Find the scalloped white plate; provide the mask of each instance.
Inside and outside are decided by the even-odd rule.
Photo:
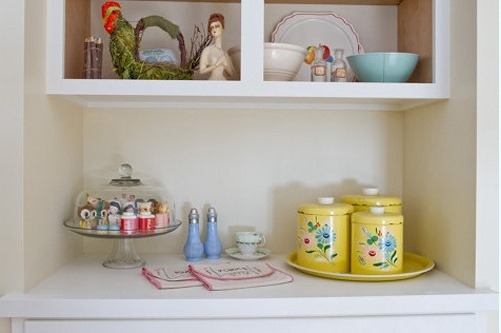
[[[295,12],[285,17],[276,26],[271,35],[271,42],[280,42],[293,44],[305,47],[310,46],[317,46],[321,44],[327,45],[333,54],[335,48],[340,48],[344,49],[344,59],[348,56],[363,53],[363,49],[358,34],[352,24],[342,17],[332,12],[326,11],[324,12]],[[308,64],[303,63],[295,79],[297,81],[310,81],[310,68]],[[354,81],[356,77],[350,68],[348,70],[348,81]]]

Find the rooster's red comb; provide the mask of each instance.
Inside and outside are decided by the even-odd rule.
[[[102,16],[103,20],[107,18],[112,12],[117,10],[121,11],[121,7],[119,3],[114,1],[108,1],[102,5]]]

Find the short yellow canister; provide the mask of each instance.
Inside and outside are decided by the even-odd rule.
[[[356,212],[351,215],[351,232],[352,236],[351,245],[351,274],[366,274],[370,275],[385,274],[397,274],[402,272],[403,262],[403,216],[398,213],[391,213],[385,212],[385,207],[370,207],[369,212]]]
[[[350,240],[350,215],[353,211],[352,205],[341,203],[334,203],[334,198],[319,198],[319,203],[303,205],[298,208],[297,251],[297,264],[307,268],[329,272],[337,272],[344,273],[349,272]]]
[[[356,194],[344,195],[340,197],[340,202],[351,204],[354,208],[354,212],[363,211],[369,211],[369,208],[375,206],[381,207],[385,207],[385,211],[388,213],[402,213],[402,201],[400,197],[391,195],[384,195],[380,194],[378,188],[363,188],[363,194]]]

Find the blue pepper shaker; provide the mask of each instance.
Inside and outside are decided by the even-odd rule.
[[[217,215],[216,211],[213,207],[209,207],[207,214],[207,233],[205,242],[204,247],[205,255],[207,259],[217,259],[221,257],[222,248],[222,244],[220,240],[218,235],[217,224]]]
[[[194,208],[192,208],[189,214],[189,224],[188,237],[183,249],[187,261],[197,261],[201,259],[204,251],[204,246],[200,239],[199,222],[199,216],[198,211]]]

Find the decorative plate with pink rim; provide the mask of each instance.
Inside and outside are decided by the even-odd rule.
[[[363,48],[360,42],[360,39],[354,27],[344,18],[332,12],[295,12],[282,19],[276,26],[271,36],[271,42],[280,42],[293,44],[305,47],[311,46],[326,45],[331,49],[332,56],[336,48],[344,49],[344,60],[348,56],[363,53]],[[304,62],[296,76],[296,81],[310,81],[310,67]],[[355,81],[355,76],[350,68],[348,71],[348,81]]]

